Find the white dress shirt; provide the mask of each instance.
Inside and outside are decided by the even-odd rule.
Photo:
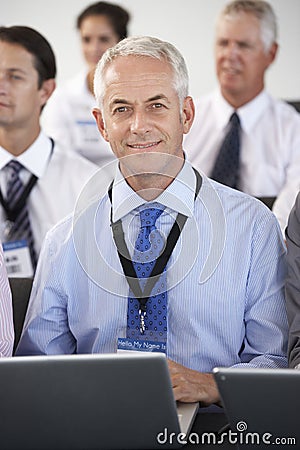
[[[283,231],[287,223],[288,215],[295,201],[296,196],[300,188],[300,116],[293,107],[282,101],[273,98],[264,90],[253,100],[237,110],[241,124],[241,160],[239,189],[255,197],[278,197],[273,206],[273,210],[278,219]],[[184,137],[184,146],[187,157],[194,166],[209,176],[214,165],[219,149],[227,130],[227,125],[233,110],[232,106],[227,103],[218,90],[195,101],[196,109],[195,120],[190,132]]]
[[[101,167],[115,158],[108,143],[102,137],[99,131],[95,120],[92,114],[92,110],[96,105],[95,99],[88,89],[86,79],[86,71],[82,71],[63,86],[57,88],[47,103],[42,114],[41,121],[44,131],[62,146],[69,150],[76,152],[90,160]]]
[[[4,148],[0,147],[0,185],[4,198],[6,195],[6,182],[7,174],[5,166],[14,158],[18,161],[26,168],[20,172],[20,177],[25,184],[32,174],[37,175],[38,180],[31,192],[27,201],[30,221],[33,234],[36,252],[39,253],[43,239],[48,230],[67,215],[72,212],[79,194],[86,181],[97,171],[98,167],[85,159],[73,153],[60,150],[56,144],[53,146],[51,141],[42,131],[36,141],[22,154],[15,158],[11,153],[7,152]],[[2,206],[0,204],[0,216],[1,224],[4,224],[5,216]],[[3,225],[0,228],[0,236],[3,240]]]

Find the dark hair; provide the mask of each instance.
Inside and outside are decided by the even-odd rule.
[[[119,36],[119,41],[127,37],[127,25],[130,19],[130,15],[126,10],[121,7],[117,5],[105,2],[100,1],[89,6],[78,16],[76,26],[77,24],[77,29],[80,29],[84,19],[91,16],[102,15],[107,17],[111,24],[114,29],[115,33]]]
[[[55,56],[49,42],[38,32],[30,27],[22,26],[16,26],[6,27],[2,26],[0,29],[0,41],[19,45],[26,49],[34,58],[34,66],[38,73],[39,78],[38,83],[39,83],[39,89],[45,80],[56,78],[56,65]]]

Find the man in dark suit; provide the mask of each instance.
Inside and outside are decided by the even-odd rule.
[[[294,206],[290,214],[286,234],[288,252],[287,256],[288,268],[288,272],[286,282],[286,299],[290,329],[289,340],[289,364],[291,367],[300,368],[300,191],[299,193]]]

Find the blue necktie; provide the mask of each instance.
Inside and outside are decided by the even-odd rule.
[[[14,241],[24,239],[26,239],[29,249],[32,262],[34,268],[36,267],[37,259],[36,253],[34,247],[34,241],[29,218],[26,202],[19,212],[9,231],[8,237],[7,241]],[[15,160],[11,160],[7,165],[10,170],[9,177],[7,185],[7,202],[12,210],[21,196],[24,190],[24,186],[19,176],[20,171],[23,167],[19,162]]]
[[[145,335],[142,336],[140,330],[140,319],[139,312],[140,306],[138,301],[134,296],[132,291],[129,292],[128,307],[127,338],[140,338],[154,340],[165,340],[167,331],[167,303],[166,280],[166,273],[164,270],[152,291],[146,305],[145,328]],[[164,246],[164,240],[155,225],[156,220],[162,213],[164,209],[154,208],[145,209],[140,211],[141,226],[139,232],[135,245],[133,257],[133,264],[142,290],[144,289],[147,279],[150,275],[157,258],[163,250]]]
[[[216,181],[233,188],[237,188],[239,176],[240,147],[240,121],[237,114],[233,113],[230,119],[230,128],[221,146],[213,169],[210,177]]]

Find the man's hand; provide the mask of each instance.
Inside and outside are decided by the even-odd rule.
[[[212,374],[199,372],[188,368],[169,359],[168,363],[175,399],[184,402],[195,402],[199,401],[206,406],[220,401],[219,393]]]

